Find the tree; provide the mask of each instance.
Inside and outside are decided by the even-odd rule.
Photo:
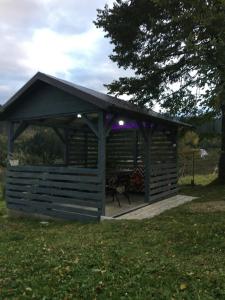
[[[94,23],[106,32],[106,36],[114,46],[110,59],[118,64],[118,66],[127,69],[132,69],[134,75],[120,78],[107,85],[109,92],[118,95],[127,94],[132,96],[131,101],[141,106],[151,107],[156,103],[171,114],[176,116],[206,114],[222,114],[222,132],[221,155],[219,165],[219,180],[225,183],[225,0],[219,0],[117,0],[110,9],[107,4],[103,10],[98,10],[97,19]]]
[[[30,130],[26,131],[22,136],[16,145],[16,150],[14,154],[14,157],[19,159],[22,163],[29,164],[42,164],[49,165],[57,162],[58,161],[62,162],[63,158],[63,147],[62,143],[52,130],[48,128],[42,129],[44,128],[30,128]]]

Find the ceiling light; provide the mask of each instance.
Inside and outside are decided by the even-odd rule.
[[[119,120],[118,123],[120,126],[123,126],[125,122],[123,121],[125,120]]]

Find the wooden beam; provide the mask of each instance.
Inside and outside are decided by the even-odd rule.
[[[21,122],[15,131],[13,137],[14,142],[24,131],[28,126],[29,124],[25,122]]]
[[[66,125],[56,124],[45,123],[45,124],[38,122],[29,122],[29,125],[34,126],[49,128],[55,128],[62,129],[66,130],[65,129],[77,131],[78,129],[78,127]],[[80,127],[79,127],[82,131],[86,131],[85,130],[84,126]]]
[[[98,125],[98,134],[99,132],[98,141],[98,171],[100,175],[102,186],[102,210],[101,214],[104,215],[105,215],[105,186],[106,182],[105,178],[106,158],[106,145],[105,126],[105,113],[103,112],[99,112]]]
[[[82,118],[84,121],[95,134],[98,138],[99,133],[98,132],[98,128],[96,128],[95,123],[94,125],[86,115],[82,114]]]
[[[66,142],[65,138],[58,128],[54,127],[53,128],[53,129],[56,134],[63,143],[65,144]]]
[[[112,125],[114,121],[115,121],[118,116],[116,113],[111,119],[109,123],[108,124],[107,128],[106,129],[106,138],[108,136],[112,129]]]

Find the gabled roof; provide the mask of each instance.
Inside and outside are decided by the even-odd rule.
[[[9,109],[33,84],[38,81],[41,81],[62,90],[79,98],[96,106],[101,109],[112,112],[112,111],[120,113],[126,113],[135,115],[140,118],[146,119],[150,118],[156,120],[168,123],[174,123],[174,125],[187,126],[191,126],[191,125],[164,116],[151,110],[144,109],[137,106],[127,101],[102,93],[81,86],[40,72],[38,72],[35,76],[30,79],[24,86],[5,103],[2,107],[2,111],[3,113]]]

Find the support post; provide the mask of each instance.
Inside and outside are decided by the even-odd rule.
[[[145,179],[144,177],[145,191],[145,203],[150,202],[150,168],[151,166],[150,161],[150,157],[151,137],[153,130],[148,128],[144,128],[143,123],[141,122],[139,122],[137,123],[142,134],[144,142],[144,173]]]
[[[106,158],[106,142],[105,123],[105,113],[103,112],[99,112],[98,123],[98,171],[101,179],[102,185],[102,210],[101,214],[104,215],[105,215],[105,185],[106,181],[105,178]]]
[[[146,131],[145,148],[145,155],[144,159],[145,163],[145,202],[150,202],[150,153],[150,143],[151,135],[150,137],[151,132],[148,128]]]
[[[65,129],[64,132],[64,142],[65,140],[64,147],[64,162],[66,166],[69,164],[69,133],[68,129]]]
[[[138,149],[139,151],[138,143],[139,139],[138,132],[139,131],[135,130],[134,135],[134,167],[137,167],[138,159],[138,153],[139,155],[138,151],[139,153]]]
[[[85,168],[87,168],[88,158],[88,137],[87,132],[84,132],[84,154]]]
[[[13,122],[9,122],[8,125],[8,163],[11,158],[12,158],[14,150],[14,124]]]

